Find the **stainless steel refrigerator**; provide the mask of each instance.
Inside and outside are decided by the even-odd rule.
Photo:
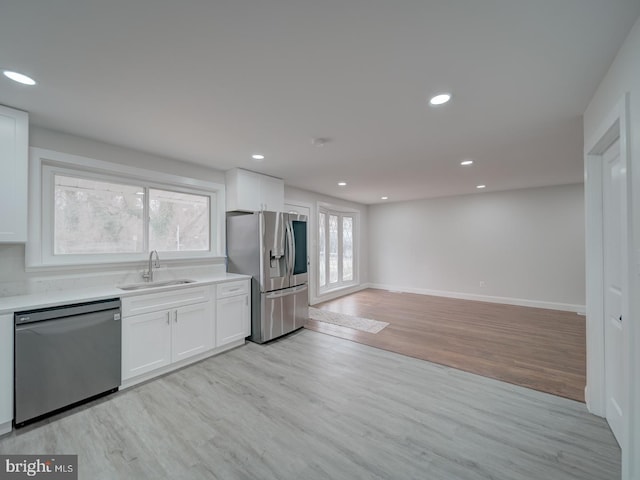
[[[249,340],[259,343],[263,343],[288,333],[304,326],[308,318],[307,223],[307,216],[291,213],[263,211],[248,214],[228,213],[226,221],[227,254],[228,272],[252,275],[252,332]]]

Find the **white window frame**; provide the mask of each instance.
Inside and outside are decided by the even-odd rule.
[[[146,170],[135,167],[37,148],[30,148],[29,230],[26,257],[27,268],[34,269],[52,267],[67,267],[106,264],[121,264],[138,263],[148,258],[148,231],[144,232],[143,252],[135,253],[89,254],[76,254],[54,255],[54,178],[56,174],[101,181],[139,186],[145,189],[146,194],[150,188],[207,196],[210,203],[209,233],[210,247],[208,251],[161,252],[163,260],[182,261],[222,258],[225,250],[224,237],[224,199],[225,189],[224,185],[185,177]]]
[[[316,250],[316,258],[318,267],[316,277],[318,296],[325,295],[329,293],[352,287],[359,284],[359,245],[360,211],[332,204],[319,202],[318,204],[316,226],[318,247]],[[351,281],[342,281],[343,269],[342,262],[343,242],[342,233],[343,217],[345,216],[353,218],[353,277]],[[329,215],[338,215],[338,282],[334,283],[329,283],[329,253],[328,249],[329,241],[329,228],[328,221]],[[325,214],[325,265],[320,265],[320,247],[319,230],[320,214]],[[325,269],[325,286],[320,286],[320,275],[321,269]]]

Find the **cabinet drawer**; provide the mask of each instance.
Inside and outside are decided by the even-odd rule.
[[[205,286],[200,287],[190,287],[177,290],[146,294],[122,298],[122,313],[124,317],[162,310],[166,310],[184,305],[192,304],[209,301],[210,297],[210,289]]]
[[[244,294],[249,292],[249,280],[239,280],[241,281],[236,281],[219,284],[217,286],[217,298],[219,299]]]

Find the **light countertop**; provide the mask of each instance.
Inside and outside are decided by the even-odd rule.
[[[195,281],[187,284],[173,285],[128,291],[120,289],[116,285],[110,286],[93,287],[84,289],[75,289],[43,292],[4,297],[0,297],[0,314],[6,314],[20,311],[51,307],[75,303],[79,303],[116,297],[121,298],[172,290],[182,289],[202,285],[207,285],[251,278],[251,276],[231,273],[222,273],[206,276],[188,277]]]

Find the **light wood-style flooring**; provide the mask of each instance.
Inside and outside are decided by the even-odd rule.
[[[585,317],[576,313],[396,292],[374,289],[368,289],[314,306],[321,309],[388,322],[389,326],[375,334],[315,321],[309,320],[307,328],[372,346],[449,366],[477,374],[584,402],[584,390],[586,383],[586,342]]]
[[[302,330],[267,345],[249,344],[84,407],[0,438],[0,453],[63,453],[78,454],[80,480],[212,479],[307,480],[323,479],[536,480],[612,480],[620,478],[620,451],[604,420],[588,414],[584,404],[312,331]]]

